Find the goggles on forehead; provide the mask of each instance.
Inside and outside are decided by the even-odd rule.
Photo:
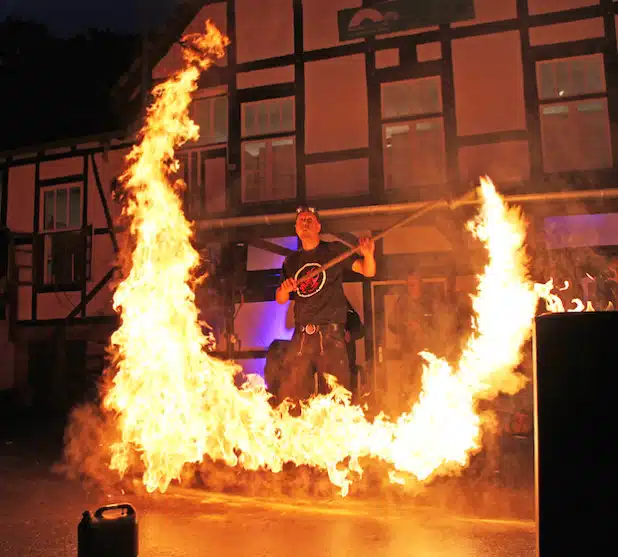
[[[313,207],[307,206],[302,206],[302,205],[296,208],[296,214],[299,214],[303,212],[310,212],[314,214],[317,214],[317,210]]]
[[[313,214],[319,222],[320,218],[317,209],[313,207],[307,206],[300,206],[296,209],[296,213],[297,219],[300,214],[307,212]]]

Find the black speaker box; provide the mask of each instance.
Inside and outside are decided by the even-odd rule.
[[[221,247],[220,260],[217,274],[220,280],[224,281],[228,288],[233,288],[237,290],[246,288],[247,270],[248,244],[243,242],[232,242]]]
[[[618,401],[618,311],[604,312],[562,313],[541,316],[536,319],[534,348],[535,354],[534,386],[535,392],[535,456],[538,557],[561,557],[618,554],[615,547],[618,524],[618,459],[615,454]]]

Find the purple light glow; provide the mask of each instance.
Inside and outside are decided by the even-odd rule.
[[[618,245],[618,213],[605,213],[603,214],[588,214],[548,217],[544,219],[544,226],[547,244],[550,249]]]

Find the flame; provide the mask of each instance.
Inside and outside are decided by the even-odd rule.
[[[370,422],[362,408],[351,404],[351,395],[330,376],[331,393],[303,401],[301,416],[292,416],[287,401],[273,409],[263,384],[247,381],[239,389],[233,381],[240,369],[235,363],[219,361],[207,354],[209,340],[201,330],[193,289],[199,256],[191,243],[192,227],[183,215],[179,192],[183,184],[170,182],[178,164],[174,157],[175,148],[197,137],[198,127],[188,118],[188,108],[201,71],[223,54],[227,39],[209,22],[204,35],[190,37],[195,47],[186,49],[186,68],[153,90],[154,99],[141,134],[141,141],[127,157],[128,167],[122,179],[128,200],[123,214],[129,219],[132,242],[131,268],[114,294],[114,306],[121,316],[121,325],[111,338],[111,350],[115,357],[113,382],[103,399],[104,408],[115,413],[121,439],[113,445],[110,468],[123,475],[133,468],[137,454],[143,469],[142,482],[148,491],[166,491],[188,463],[200,463],[205,456],[250,470],[265,469],[280,473],[286,461],[327,470],[331,482],[347,495],[351,481],[363,472],[360,462],[363,457],[377,458],[391,465],[390,480],[401,484],[409,473],[421,482],[466,465],[471,454],[479,448],[482,420],[476,409],[478,400],[495,398],[500,392],[516,393],[525,382],[514,370],[520,361],[522,344],[529,338],[539,293],[528,279],[524,248],[525,224],[518,209],[506,206],[489,179],[481,179],[482,208],[467,228],[488,249],[488,263],[478,280],[471,334],[456,367],[426,352],[420,402],[393,422],[382,414]]]
[[[170,176],[179,168],[173,150],[188,140],[197,138],[199,129],[188,116],[188,108],[201,71],[208,68],[215,58],[222,58],[228,40],[208,21],[204,36],[190,38],[193,46],[184,50],[186,68],[153,90],[154,100],[148,111],[140,142],[127,157],[128,168],[120,179],[129,198],[122,213],[129,219],[133,246],[130,272],[114,293],[114,309],[121,313],[121,325],[111,338],[111,350],[117,360],[113,387],[104,399],[104,407],[117,412],[123,441],[113,446],[111,466],[122,474],[127,470],[131,445],[140,447],[146,466],[144,482],[149,488],[165,487],[167,480],[161,480],[161,470],[171,470],[172,474],[187,461],[199,460],[204,453],[202,422],[196,420],[203,411],[203,399],[207,376],[203,375],[202,354],[203,343],[189,273],[198,263],[198,255],[190,243],[191,227],[183,215],[177,188],[170,187]]]
[[[551,313],[576,312],[595,312],[596,310],[592,302],[588,300],[585,304],[581,299],[577,298],[570,299],[573,307],[569,308],[565,308],[563,301],[558,295],[554,293],[554,288],[553,278],[545,283],[538,283],[533,286],[539,299],[544,301],[547,311]],[[570,285],[566,280],[564,286],[558,289],[560,291],[566,291]],[[610,301],[607,306],[606,311],[613,311],[613,305]],[[590,276],[586,273],[588,277]]]
[[[486,247],[490,259],[478,281],[477,294],[473,298],[474,319],[472,331],[456,368],[428,353],[423,354],[427,363],[424,369],[422,394],[419,401],[410,413],[401,417],[395,427],[394,442],[389,451],[391,459],[397,469],[413,473],[419,480],[425,480],[441,467],[466,464],[471,452],[479,449],[481,418],[476,412],[477,400],[495,398],[500,392],[514,394],[524,386],[525,378],[512,372],[521,361],[521,348],[530,335],[538,298],[527,278],[526,258],[524,250],[525,226],[518,209],[508,209],[501,200],[490,180],[486,178],[480,181],[483,204],[479,217],[468,224],[468,228]]]

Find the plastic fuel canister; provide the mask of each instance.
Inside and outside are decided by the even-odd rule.
[[[115,504],[99,508],[92,514],[88,511],[84,512],[78,527],[78,557],[138,557],[138,528],[136,510],[129,504]]]

